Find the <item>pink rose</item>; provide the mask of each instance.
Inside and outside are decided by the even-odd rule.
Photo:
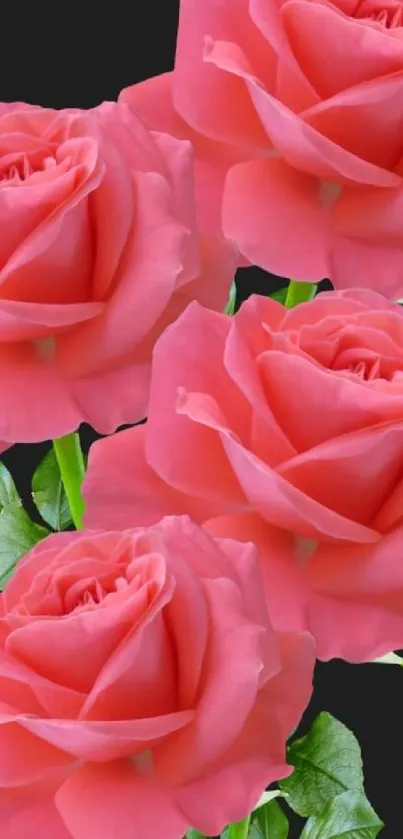
[[[4,839],[42,835],[51,839],[180,839],[191,824],[210,835],[219,832],[227,822],[243,818],[255,804],[266,785],[292,771],[285,763],[285,739],[298,721],[310,695],[314,655],[311,636],[274,633],[268,621],[252,546],[211,538],[186,518],[168,518],[149,530],[74,532],[54,535],[39,543],[20,563],[0,600],[0,754],[0,822]]]
[[[164,134],[148,131],[127,106],[107,102],[91,111],[69,110],[57,111],[16,103],[0,106],[0,214],[2,234],[0,246],[0,381],[2,395],[0,405],[0,437],[7,442],[32,442],[65,434],[85,420],[102,433],[109,433],[121,424],[137,421],[146,413],[151,353],[156,336],[194,299],[222,310],[234,270],[234,250],[218,240],[198,237],[194,216],[192,189],[192,151],[189,143]]]
[[[172,83],[172,100],[177,113],[197,132],[221,145],[227,144],[245,160],[231,169],[226,182],[223,213],[224,230],[250,261],[278,274],[300,280],[318,280],[329,275],[337,287],[352,287],[360,276],[365,284],[397,298],[403,291],[403,139],[403,21],[401,0],[253,0],[181,0],[177,54]]]
[[[148,424],[95,444],[90,453],[89,473],[86,479],[87,525],[118,527],[154,522],[164,514],[188,512],[199,523],[206,522],[210,532],[259,543],[271,617],[279,628],[307,628],[315,634],[320,658],[340,656],[357,661],[403,645],[403,564],[396,558],[403,549],[403,530],[385,538],[403,524],[403,310],[371,291],[322,293],[314,300],[289,311],[271,299],[253,295],[233,318],[211,313],[194,303],[162,337],[155,348]]]

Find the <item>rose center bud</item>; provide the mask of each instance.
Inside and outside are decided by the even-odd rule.
[[[380,380],[386,383],[393,383],[400,388],[401,379],[403,372],[402,366],[397,359],[384,357],[376,352],[361,347],[357,349],[353,348],[341,350],[335,357],[331,366],[335,370],[342,372],[364,381],[370,382]]]
[[[331,366],[335,370],[348,373],[364,381],[371,381],[377,379],[381,379],[390,380],[395,372],[387,368],[383,369],[381,358],[377,353],[361,348],[357,349],[351,348],[341,350],[336,356]]]
[[[32,165],[27,155],[23,153],[22,152],[14,156],[12,162],[6,161],[8,162],[2,161],[0,165],[0,182],[17,183],[27,180],[31,175],[33,170]]]
[[[403,26],[403,16],[402,12],[403,8],[401,2],[393,2],[386,3],[375,0],[360,0],[353,16],[359,19],[368,19],[388,29],[397,28]]]
[[[105,599],[119,595],[130,587],[132,593],[146,586],[146,598],[148,602],[152,601],[155,591],[154,581],[149,579],[144,572],[141,559],[137,557],[133,561],[119,563],[117,567],[111,568],[104,572],[83,574],[79,578],[67,576],[60,579],[57,585],[59,599],[62,614],[69,614],[75,611],[95,607],[101,604]]]
[[[45,171],[55,167],[57,165],[54,157],[48,156],[42,158],[38,155],[30,156],[23,152],[19,152],[11,156],[8,156],[0,161],[0,183],[7,185],[20,185],[26,181],[36,172]]]

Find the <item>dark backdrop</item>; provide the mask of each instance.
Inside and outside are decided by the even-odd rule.
[[[99,3],[89,0],[84,4],[38,4],[25,10],[21,4],[6,4],[2,11],[2,35],[0,53],[0,99],[7,101],[19,100],[60,108],[68,106],[91,107],[106,99],[114,99],[123,87],[172,68],[179,0],[148,0],[142,3],[113,0],[102,13]],[[403,670],[393,666],[369,665],[352,666],[339,661],[316,665],[314,697],[299,730],[304,731],[319,710],[327,710],[340,719],[356,733],[363,751],[367,795],[386,825],[381,835],[385,839],[401,839],[403,834],[400,797],[402,787],[400,760],[403,750],[402,702],[403,698]],[[4,460],[11,469],[24,497],[29,501],[29,477],[49,444],[34,446],[16,446],[4,455]],[[278,280],[254,268],[239,273],[238,282],[241,296],[278,287]],[[84,429],[83,438],[87,446],[94,436],[89,429]],[[294,824],[290,839],[295,839],[300,832]],[[395,755],[397,768],[392,768]]]

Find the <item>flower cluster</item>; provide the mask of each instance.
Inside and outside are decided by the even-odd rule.
[[[19,103],[0,105],[0,448],[53,439],[58,493],[65,492],[75,530],[52,524],[54,534],[29,521],[9,481],[0,477],[0,509],[4,520],[29,523],[0,598],[0,831],[3,839],[181,839],[191,827],[210,836],[249,816],[267,786],[290,775],[285,746],[310,699],[314,660],[370,661],[403,645],[403,311],[397,301],[403,290],[403,14],[401,2],[332,0],[181,0],[177,53],[174,71],[123,90],[118,99],[89,110],[55,110]],[[252,294],[233,314],[226,306],[237,267],[250,263],[292,279],[285,301]],[[83,422],[105,437],[92,444],[84,485],[73,443]],[[315,283],[329,277],[335,290],[318,293]]]

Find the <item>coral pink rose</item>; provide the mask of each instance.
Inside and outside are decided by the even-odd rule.
[[[329,275],[338,288],[356,286],[358,280],[395,298],[403,292],[403,137],[403,17],[401,0],[238,0],[181,0],[177,55],[172,84],[174,109],[192,128],[206,138],[232,145],[234,151],[249,158],[231,169],[226,184],[223,215],[224,232],[238,244],[243,254],[251,261],[275,273],[299,280],[318,280]]]
[[[105,103],[91,111],[67,110],[61,112],[17,103],[0,106],[0,214],[2,233],[0,248],[0,437],[9,442],[32,442],[68,433],[85,420],[102,433],[109,433],[121,424],[137,421],[145,415],[148,395],[151,350],[157,335],[194,299],[222,310],[234,270],[234,249],[217,240],[199,237],[195,223],[192,189],[192,149],[188,142],[146,129],[125,104]]]
[[[51,839],[157,839],[180,839],[191,824],[210,835],[219,832],[228,821],[242,819],[254,805],[267,784],[291,772],[285,761],[285,740],[298,721],[310,695],[314,653],[311,635],[275,634],[268,621],[253,546],[211,538],[186,518],[167,518],[153,528],[116,532],[97,531],[54,535],[38,544],[20,563],[0,600],[0,822],[4,839],[42,835]]]
[[[163,514],[187,512],[198,522],[208,522],[209,531],[259,542],[271,613],[276,625],[283,628],[306,627],[315,634],[320,658],[339,655],[354,660],[374,657],[384,651],[403,646],[403,565],[396,558],[403,549],[403,533],[383,542],[382,537],[403,524],[403,310],[371,291],[321,293],[316,299],[289,311],[273,300],[251,296],[234,318],[218,315],[193,304],[160,339],[155,350],[148,424],[94,444],[86,484],[87,524],[116,527],[153,522]],[[385,561],[395,570],[385,576]]]

